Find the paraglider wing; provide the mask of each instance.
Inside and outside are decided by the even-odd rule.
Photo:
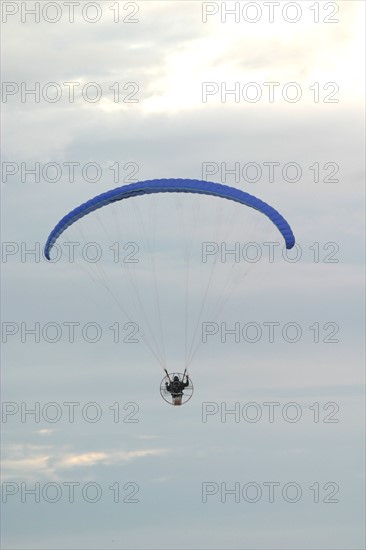
[[[234,201],[255,209],[268,217],[281,233],[285,241],[287,249],[291,249],[295,243],[294,235],[288,223],[278,211],[266,203],[250,194],[236,188],[212,182],[187,179],[153,179],[125,185],[103,193],[82,204],[63,217],[51,232],[47,240],[44,251],[46,259],[50,260],[50,255],[52,248],[59,237],[66,229],[78,220],[91,212],[111,203],[136,196],[157,193],[192,193],[215,196]]]

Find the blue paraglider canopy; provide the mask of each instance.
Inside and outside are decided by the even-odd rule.
[[[59,221],[48,237],[44,251],[45,256],[49,261],[52,248],[59,237],[67,228],[86,215],[111,203],[137,196],[158,193],[190,193],[214,196],[225,199],[234,201],[255,209],[268,217],[281,233],[285,241],[287,249],[291,249],[296,242],[290,226],[280,213],[268,204],[252,195],[236,188],[212,182],[188,179],[153,179],[125,185],[103,193],[82,204],[70,212]]]

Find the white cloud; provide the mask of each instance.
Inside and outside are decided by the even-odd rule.
[[[58,480],[62,478],[66,470],[73,468],[84,469],[83,473],[85,474],[86,469],[94,465],[105,466],[116,465],[134,461],[141,458],[158,457],[168,454],[172,450],[165,448],[154,448],[125,451],[115,450],[78,453],[77,452],[71,453],[66,447],[56,447],[52,445],[47,446],[37,445],[25,445],[5,446],[3,450],[4,459],[3,462],[3,478],[8,480],[13,479],[49,479]]]

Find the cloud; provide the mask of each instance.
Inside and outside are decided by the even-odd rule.
[[[153,448],[124,451],[116,450],[85,452],[81,453],[70,453],[66,447],[62,447],[23,444],[25,445],[17,445],[5,446],[3,450],[4,457],[3,464],[3,480],[34,479],[38,480],[45,479],[61,480],[66,470],[73,468],[84,469],[81,474],[84,475],[87,469],[93,466],[108,466],[122,464],[143,458],[156,457],[161,457],[171,452],[171,450],[166,448]]]
[[[48,429],[41,429],[36,432],[37,433],[42,436],[48,436],[52,435],[55,431],[56,430]]]
[[[115,463],[128,462],[138,458],[142,458],[152,456],[162,456],[170,451],[167,449],[154,449],[149,449],[130,451],[93,452],[76,455],[75,454],[66,456],[57,463],[60,468],[65,468],[77,466],[88,466],[97,464],[110,465]]]

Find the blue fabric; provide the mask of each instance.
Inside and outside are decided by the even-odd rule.
[[[217,183],[197,180],[183,179],[153,179],[139,182],[119,187],[101,194],[91,199],[77,207],[61,219],[50,234],[47,240],[44,251],[45,257],[50,261],[50,253],[53,246],[60,235],[71,225],[81,218],[93,211],[113,202],[141,195],[156,193],[172,192],[193,193],[216,196],[237,202],[253,208],[266,215],[280,231],[285,241],[287,249],[291,249],[295,243],[295,239],[291,228],[287,222],[278,211],[259,199],[245,192],[235,188]]]

